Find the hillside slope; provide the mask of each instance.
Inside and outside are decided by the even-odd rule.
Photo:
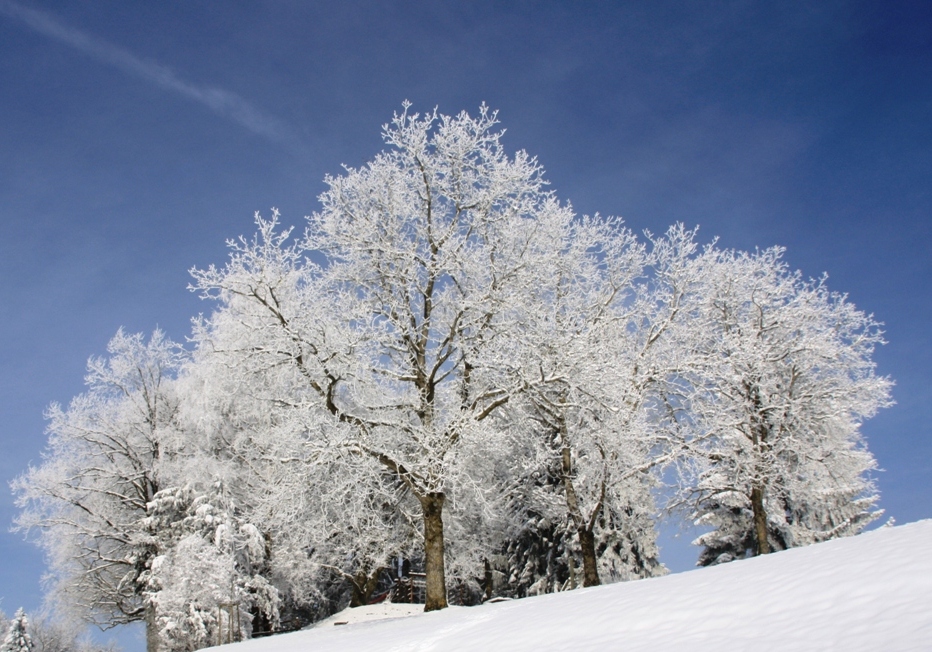
[[[370,650],[455,652],[469,650],[523,651],[560,650],[690,650],[821,650],[869,651],[932,650],[932,519],[898,527],[883,528],[858,536],[670,576],[468,608],[460,608],[390,620],[325,627],[227,646],[233,652],[365,651]]]

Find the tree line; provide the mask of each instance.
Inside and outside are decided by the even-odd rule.
[[[103,627],[143,620],[150,650],[195,650],[216,643],[235,622],[246,636],[292,628],[371,598],[388,568],[403,558],[425,572],[427,611],[445,608],[450,594],[471,603],[497,595],[516,597],[660,574],[655,521],[662,508],[710,529],[698,539],[700,565],[709,565],[856,533],[879,514],[871,471],[877,466],[860,433],[860,424],[890,402],[891,381],[874,373],[873,349],[883,342],[879,324],[819,279],[807,279],[786,265],[781,247],[744,253],[697,243],[695,231],[676,224],[662,234],[637,236],[616,218],[578,216],[549,189],[539,162],[524,152],[505,154],[495,114],[483,106],[477,115],[413,114],[407,104],[382,131],[387,148],[364,166],[327,177],[320,207],[300,234],[257,214],[255,235],[230,241],[227,263],[193,271],[191,289],[213,304],[212,313],[196,318],[186,347],[164,336],[116,333],[104,357],[89,360],[86,393],[48,409],[48,449],[44,460],[13,483],[22,510],[17,525],[34,532],[47,553],[55,603]]]

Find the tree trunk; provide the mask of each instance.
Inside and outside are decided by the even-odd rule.
[[[568,578],[568,590],[574,590],[577,588],[576,579],[576,570],[574,556],[571,550],[567,549],[566,551],[568,570],[569,577]]]
[[[484,559],[484,576],[483,580],[484,596],[483,601],[489,601],[493,596],[493,573],[489,559]]]
[[[269,634],[273,632],[272,623],[267,614],[262,611],[258,606],[254,606],[250,611],[252,624],[252,637],[255,638],[259,636]]]
[[[752,508],[757,549],[757,555],[767,554],[771,552],[768,535],[767,516],[764,504],[764,493],[765,483],[759,478],[766,477],[766,467],[763,462],[766,458],[770,429],[763,412],[759,384],[745,382],[745,391],[754,406],[753,425],[751,432],[751,437],[757,462],[756,470],[758,479],[753,483],[750,497]]]
[[[564,445],[561,452],[562,472],[565,496],[569,514],[575,526],[579,537],[583,562],[583,587],[601,585],[598,574],[593,529],[587,526],[581,511],[573,483],[572,454],[569,446]],[[561,424],[561,433],[564,443],[567,439],[565,424]],[[596,509],[601,509],[601,503]]]
[[[353,608],[367,605],[377,587],[379,578],[384,568],[377,568],[374,572],[370,574],[364,571],[357,574],[350,582],[352,591],[350,607]]]
[[[578,531],[583,561],[583,587],[597,586],[601,584],[598,573],[596,552],[595,551],[595,539],[593,531],[585,528],[579,528]]]
[[[754,486],[751,492],[751,499],[758,555],[769,554],[771,550],[768,537],[767,516],[763,501],[764,493],[762,487]]]
[[[156,618],[156,614],[154,606],[150,604],[146,607],[145,614],[146,640],[146,652],[158,652],[159,646],[159,642]]]
[[[442,512],[445,496],[442,492],[431,492],[419,498],[422,507],[424,522],[425,556],[426,590],[425,611],[430,611],[442,609],[448,607],[445,586],[445,569]]]

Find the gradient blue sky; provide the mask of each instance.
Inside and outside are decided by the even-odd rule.
[[[506,146],[539,156],[554,189],[580,212],[622,215],[633,229],[661,231],[674,221],[700,226],[704,240],[719,236],[724,247],[787,246],[789,263],[812,277],[828,272],[831,286],[885,323],[888,343],[876,356],[880,371],[896,379],[895,405],[864,426],[879,464],[883,508],[900,523],[932,517],[932,115],[932,6],[922,1],[775,3],[751,2],[205,2],[73,2],[0,0],[0,480],[6,483],[42,457],[45,405],[81,393],[87,356],[101,354],[118,327],[149,332],[156,326],[183,340],[191,316],[211,308],[186,291],[189,267],[225,261],[224,239],[252,231],[253,211],[279,207],[287,224],[315,210],[325,173],[362,164],[381,148],[380,127],[407,98],[418,110],[475,111],[482,101],[500,111]],[[36,609],[41,601],[42,555],[19,535],[5,532],[15,512],[10,493],[0,490],[0,610]],[[668,540],[664,559],[677,571],[690,566],[695,552]]]

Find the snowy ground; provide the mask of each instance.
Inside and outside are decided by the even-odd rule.
[[[322,625],[307,631],[244,642],[231,647],[230,652],[419,651],[501,650],[505,651],[578,650],[668,651],[673,650],[812,650],[879,651],[932,650],[932,519],[899,527],[881,529],[858,536],[714,567],[659,578],[500,603],[341,626]]]
[[[406,617],[423,614],[423,605],[411,604],[395,604],[388,602],[378,604],[346,609],[313,625],[314,628],[324,628],[342,625],[352,625],[357,623]]]

